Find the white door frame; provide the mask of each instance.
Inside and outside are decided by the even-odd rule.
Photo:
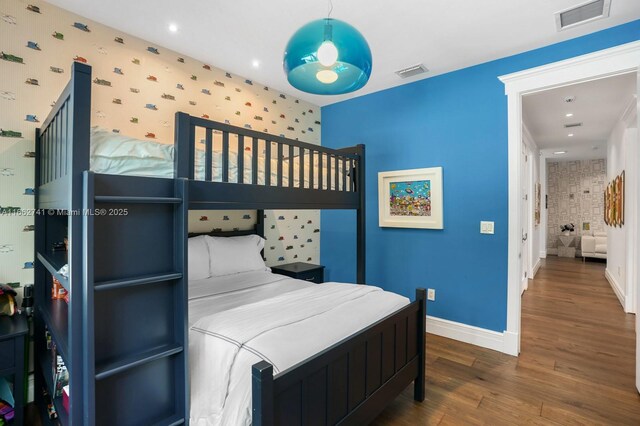
[[[521,202],[524,201],[524,207],[521,203],[521,213],[523,208],[526,212],[526,217],[520,217],[527,222],[523,227],[521,233],[521,238],[524,239],[526,233],[526,240],[522,241],[520,249],[525,251],[521,253],[521,264],[526,268],[526,275],[521,271],[521,296],[528,288],[528,284],[529,280],[532,276],[531,272],[532,268],[531,256],[532,254],[532,244],[533,235],[530,226],[532,222],[530,204],[532,198],[531,193],[531,177],[532,151],[524,136],[521,145],[521,159],[524,154],[527,163],[521,171],[521,177],[525,175],[526,201],[521,193]]]
[[[521,305],[520,290],[520,261],[519,257],[521,236],[520,189],[520,178],[521,168],[520,154],[522,139],[522,96],[528,94],[564,86],[632,72],[640,70],[640,40],[589,54],[499,77],[505,85],[505,91],[508,98],[508,175],[509,179],[508,192],[508,273],[507,326],[504,343],[505,352],[517,356],[520,350]]]

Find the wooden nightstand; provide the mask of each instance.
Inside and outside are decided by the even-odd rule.
[[[302,280],[318,283],[324,282],[324,266],[299,262],[292,263],[271,267],[273,273],[279,274]]]
[[[26,316],[22,315],[15,315],[12,317],[4,316],[0,316],[0,377],[9,380],[13,382],[13,397],[15,401],[15,416],[13,420],[9,425],[14,426],[22,426],[24,417],[25,371],[25,342],[28,332],[28,325]]]

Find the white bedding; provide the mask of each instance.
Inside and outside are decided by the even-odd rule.
[[[172,178],[174,174],[174,146],[157,142],[135,139],[94,126],[91,130],[90,169],[97,173],[138,176]],[[214,150],[212,161],[212,181],[217,182],[222,182],[222,154],[220,150]],[[194,176],[196,180],[204,180],[205,172],[205,151],[199,147],[196,152]],[[237,164],[237,151],[230,150],[229,159],[229,182],[237,182],[238,169]],[[252,182],[252,172],[251,168],[253,152],[244,150],[244,182],[248,183]],[[265,185],[265,155],[261,152],[258,156],[258,185]],[[304,186],[309,189],[310,183],[310,166],[309,157],[305,156]],[[289,186],[289,159],[283,159],[283,186]],[[271,158],[271,185],[276,185],[277,173],[277,158]],[[296,159],[294,163],[294,187],[299,185],[299,163]],[[314,187],[318,189],[318,157],[314,156],[315,173],[314,180]],[[324,166],[323,188],[328,189],[326,166]],[[342,188],[342,163],[339,162],[339,187]],[[335,176],[332,172],[331,187],[334,187]],[[347,176],[347,185],[349,185],[349,176]],[[271,156],[276,156],[274,151]]]
[[[189,351],[191,375],[191,424],[199,426],[212,425],[249,425],[251,421],[251,366],[264,359],[274,366],[274,374],[281,372],[368,326],[409,303],[407,298],[370,286],[333,283],[313,284],[265,272],[250,272],[227,277],[190,282],[189,309]]]

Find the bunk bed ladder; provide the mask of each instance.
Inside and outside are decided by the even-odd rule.
[[[176,425],[188,423],[187,336],[187,267],[186,247],[188,212],[186,179],[175,180],[101,175],[86,171],[84,175],[84,207],[85,273],[85,299],[83,316],[84,336],[87,347],[84,360],[85,379],[86,425],[135,425],[139,424]]]

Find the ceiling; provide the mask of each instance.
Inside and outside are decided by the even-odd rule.
[[[607,141],[614,127],[636,94],[636,84],[637,76],[635,72],[622,75],[586,82],[528,95],[523,98],[523,119],[543,156],[560,160],[569,160],[607,158]],[[582,123],[581,127],[565,128],[564,124]],[[553,151],[568,151],[562,155],[554,155]],[[569,103],[564,100],[569,96],[576,99]],[[567,117],[570,112],[573,116]]]
[[[269,86],[321,106],[488,61],[562,41],[640,18],[639,0],[612,0],[610,17],[560,32],[556,31],[554,13],[584,2],[580,0],[407,0],[400,1],[334,0],[332,17],[349,22],[361,31],[370,44],[374,62],[372,76],[366,87],[352,94],[339,96],[323,96],[304,94],[289,85],[282,69],[282,59],[284,48],[290,36],[301,26],[309,21],[327,16],[328,8],[327,0],[272,0],[268,1],[234,0],[221,1],[207,0],[47,0],[52,4],[125,32]],[[423,62],[431,72],[403,80],[393,72]],[[172,34],[168,29],[170,24],[176,24],[179,30]],[[254,60],[261,62],[258,68],[251,66]]]

